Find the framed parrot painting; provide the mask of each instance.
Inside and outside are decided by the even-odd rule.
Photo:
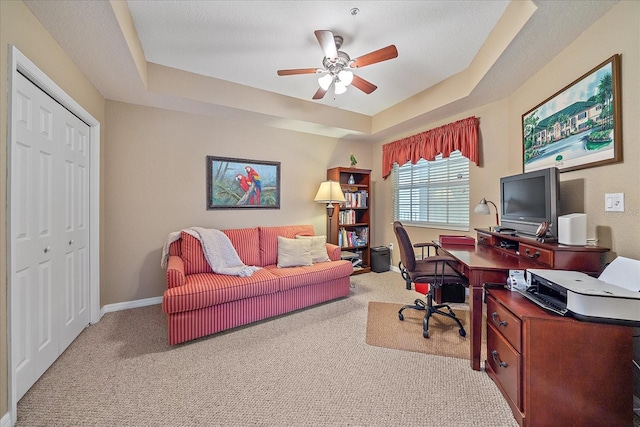
[[[254,208],[271,209],[280,209],[280,162],[274,162],[222,157],[206,156],[207,192],[207,210],[220,209]]]

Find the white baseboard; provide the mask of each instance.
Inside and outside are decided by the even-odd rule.
[[[10,413],[6,413],[0,420],[0,427],[11,427],[11,420]]]
[[[159,296],[160,297],[155,297],[144,299],[125,302],[104,305],[101,309],[100,317],[104,316],[106,313],[124,310],[135,308],[143,307],[151,305],[161,304],[163,297]]]

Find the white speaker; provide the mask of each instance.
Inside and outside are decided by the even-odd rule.
[[[587,215],[582,213],[574,213],[572,214],[564,215],[558,217],[558,243],[566,245],[583,246],[587,244]]]

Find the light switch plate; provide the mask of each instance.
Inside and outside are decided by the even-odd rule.
[[[605,196],[605,211],[610,212],[624,212],[624,193],[606,193]]]

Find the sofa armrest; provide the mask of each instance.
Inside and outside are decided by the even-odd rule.
[[[341,259],[341,250],[340,246],[334,245],[336,244],[326,243],[326,245],[327,253],[331,261],[337,261]]]
[[[170,256],[169,258],[167,270],[166,274],[167,286],[168,289],[173,287],[182,286],[186,283],[185,279],[184,266],[184,262],[182,258],[178,256]]]

